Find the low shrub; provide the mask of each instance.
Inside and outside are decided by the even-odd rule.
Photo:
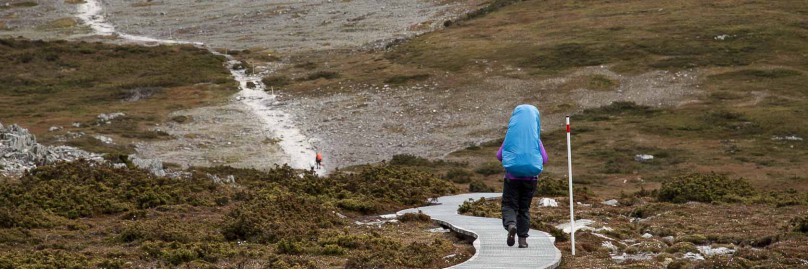
[[[684,176],[675,177],[667,181],[663,182],[662,186],[659,190],[657,198],[660,201],[682,203],[690,201],[705,202],[721,202],[736,201],[736,197],[749,197],[755,193],[749,183],[742,179],[731,179],[727,176],[711,173],[709,174],[692,174]]]
[[[421,222],[430,222],[432,218],[428,215],[419,212],[417,213],[406,213],[398,217],[397,219],[402,222],[414,222],[412,221]]]
[[[462,168],[450,168],[446,173],[445,177],[446,179],[455,183],[461,184],[465,184],[471,182],[471,177],[472,179],[473,174],[467,170]]]
[[[637,207],[635,207],[629,214],[630,217],[641,218],[647,218],[655,215],[659,212],[662,211],[662,206],[659,204],[646,204],[648,205],[644,205]]]
[[[708,240],[706,236],[699,234],[687,234],[689,235],[684,235],[677,238],[676,241],[679,242],[689,242],[695,244],[704,244],[708,242]]]
[[[179,243],[173,242],[172,243],[148,241],[141,244],[140,248],[147,256],[158,259],[171,265],[176,266],[196,260],[214,263],[221,259],[234,256],[240,253],[235,247],[234,243],[212,242]]]
[[[7,227],[39,227],[46,224],[39,221],[27,221],[28,217],[18,213],[26,212],[35,216],[53,215],[72,219],[118,213],[136,209],[151,208],[163,205],[183,204],[200,205],[213,205],[214,202],[208,191],[220,188],[206,179],[192,179],[184,181],[155,177],[145,171],[133,169],[115,169],[109,166],[93,164],[86,161],[80,161],[38,167],[22,177],[18,183],[0,185],[0,225]]]
[[[219,266],[232,260],[256,261],[263,260],[268,268],[316,268],[314,261],[318,255],[331,255],[369,258],[353,260],[352,266],[364,266],[363,261],[374,263],[387,257],[395,260],[386,266],[399,267],[445,267],[442,257],[453,250],[444,248],[452,243],[410,245],[395,237],[386,237],[372,231],[347,229],[350,220],[336,213],[339,209],[366,213],[426,205],[428,198],[457,192],[456,187],[448,181],[410,167],[386,165],[368,165],[361,170],[348,173],[338,171],[327,177],[320,177],[284,166],[264,171],[226,167],[194,168],[187,177],[176,179],[156,177],[144,171],[127,168],[114,169],[109,166],[80,161],[41,166],[15,181],[5,180],[0,187],[0,243],[19,244],[20,254],[0,253],[0,268],[16,268],[30,264],[43,268],[84,268],[98,266],[120,267],[119,259],[158,266],[176,267]],[[25,233],[31,228],[55,229],[42,232],[63,234],[68,243],[59,242],[40,247],[41,232]],[[39,260],[61,257],[57,252],[39,252],[43,248],[67,249],[66,263],[46,263]],[[233,175],[238,179],[238,185],[213,184],[208,175],[226,176]],[[97,234],[106,238],[104,250],[88,249],[84,245],[96,243]],[[422,214],[406,215],[403,221],[429,221],[429,217]]]
[[[468,215],[480,217],[501,218],[501,204],[496,202],[492,202],[482,198],[474,201],[465,201],[460,205],[458,209],[458,213]]]
[[[275,75],[277,76],[270,76],[262,79],[262,82],[268,87],[281,87],[289,85],[292,81],[292,80],[285,76],[279,75]]]
[[[546,232],[550,234],[555,238],[557,242],[563,242],[569,240],[569,235],[562,230],[557,228],[554,226],[540,219],[535,218],[531,218],[530,224],[530,228]]]
[[[436,238],[431,244],[416,242],[405,245],[399,242],[380,241],[368,246],[366,250],[360,251],[348,258],[345,269],[360,268],[432,268],[445,267],[445,262],[440,254],[453,248],[452,243],[443,238]]]
[[[505,170],[504,169],[501,163],[497,162],[487,162],[479,166],[476,170],[475,168],[475,172],[482,175],[487,176],[498,174],[503,174]]]
[[[430,160],[422,157],[409,154],[397,154],[399,155],[394,155],[388,163],[388,164],[398,166],[423,167],[427,168],[446,167],[464,167],[468,165],[466,162],[459,162],[440,160]]]
[[[282,239],[276,244],[277,249],[277,253],[282,254],[295,255],[299,255],[305,253],[305,248],[302,242],[291,240]]]
[[[668,253],[685,253],[690,252],[695,253],[699,253],[694,243],[690,242],[678,242],[669,247],[665,250]]]
[[[469,185],[469,192],[494,192],[494,188],[489,186],[482,181],[480,180],[473,180]]]
[[[585,120],[598,121],[608,119],[608,116],[625,115],[639,115],[639,116],[656,114],[659,111],[649,106],[639,105],[630,101],[617,101],[605,106],[597,108],[587,109],[579,116]]]
[[[275,243],[281,240],[299,240],[316,238],[320,230],[344,224],[343,220],[333,213],[334,208],[317,200],[313,197],[275,190],[260,190],[253,198],[239,205],[227,214],[221,231],[227,239],[232,240],[240,239],[263,243]]]
[[[307,76],[306,79],[307,80],[327,79],[328,80],[335,79],[340,77],[339,73],[332,71],[318,71],[313,73],[312,73]]]
[[[537,190],[533,196],[562,196],[568,194],[568,181],[563,179],[557,179],[550,177],[545,177],[543,176],[538,179],[537,186]]]
[[[57,268],[76,269],[91,268],[91,260],[87,256],[77,253],[59,250],[38,250],[31,252],[14,252],[0,253],[0,268]],[[18,266],[23,264],[24,267]]]
[[[399,154],[393,156],[389,162],[390,165],[413,166],[431,166],[432,162],[425,158],[418,156],[407,154]]]
[[[788,230],[793,232],[804,233],[808,233],[808,215],[803,215],[801,216],[797,216],[793,218],[790,220],[788,225],[789,229]]]

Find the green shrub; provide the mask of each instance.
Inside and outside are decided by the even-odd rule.
[[[790,227],[790,231],[794,232],[803,233],[808,233],[808,215],[803,215],[801,216],[797,216],[793,218],[789,221],[788,227]]]
[[[428,215],[419,212],[417,213],[406,213],[402,215],[397,217],[398,220],[402,222],[414,222],[412,221],[421,222],[430,222],[432,218]]]
[[[475,168],[475,172],[482,175],[487,176],[498,174],[502,174],[504,173],[504,169],[501,163],[497,162],[486,162],[476,169]]]
[[[292,81],[288,77],[280,75],[276,76],[270,76],[262,79],[262,82],[268,87],[281,87],[289,85]]]
[[[483,181],[479,180],[475,180],[470,183],[469,188],[469,192],[494,192],[494,188],[491,187],[484,183]]]
[[[467,166],[467,163],[463,162],[457,162],[441,160],[430,160],[422,157],[409,154],[399,154],[393,156],[391,160],[388,163],[391,165],[400,166],[423,167],[435,168],[440,166],[463,167]]]
[[[464,201],[464,203],[459,206],[458,211],[459,214],[471,215],[472,216],[494,218],[501,218],[501,203],[492,201],[490,201],[482,198],[474,201]]]
[[[390,165],[413,166],[431,166],[431,161],[425,158],[413,155],[407,154],[401,154],[397,155],[394,155],[389,162]]]
[[[357,252],[349,257],[345,267],[346,269],[357,268],[436,268],[445,265],[442,255],[440,254],[453,248],[452,243],[443,238],[436,238],[433,242],[428,244],[417,242],[413,242],[407,245],[397,242],[385,240],[373,240],[371,244],[367,245],[364,250]]]
[[[195,243],[181,243],[171,242],[173,243],[147,241],[140,245],[140,249],[148,256],[165,262],[171,265],[176,266],[185,263],[198,260],[208,262],[216,262],[224,258],[233,256],[239,253],[235,244],[214,242],[214,243],[199,242]],[[250,253],[241,253],[245,255]]]
[[[590,120],[597,121],[607,119],[606,116],[623,115],[637,115],[642,116],[655,114],[659,111],[651,107],[637,104],[631,101],[617,101],[605,106],[598,108],[585,109],[583,113],[579,116],[585,120]]]
[[[154,177],[145,171],[132,169],[117,169],[104,165],[97,165],[84,161],[70,163],[64,163],[36,168],[21,178],[17,184],[0,184],[0,223],[6,227],[18,225],[31,225],[35,223],[23,223],[26,216],[14,217],[9,216],[24,210],[37,215],[40,210],[66,218],[89,217],[123,212],[139,208],[152,208],[157,206],[187,203],[195,205],[214,205],[213,199],[205,192],[219,188],[208,179],[193,179],[185,181]]]
[[[362,199],[362,200],[354,198],[347,198],[349,199],[344,199],[337,201],[337,207],[351,211],[358,212],[365,214],[376,212],[379,210],[373,202],[366,199]]]
[[[665,250],[668,253],[685,253],[689,252],[698,253],[698,250],[693,242],[678,242],[669,247]]]
[[[344,224],[344,221],[334,214],[335,208],[321,202],[312,197],[275,190],[260,190],[253,198],[239,205],[227,214],[223,225],[222,232],[227,239],[232,240],[238,239],[264,243],[274,243],[280,240],[286,240],[310,238],[316,237],[321,229],[328,228]]]
[[[758,203],[772,204],[778,207],[804,205],[808,205],[808,192],[801,192],[794,189],[788,189],[783,191],[773,191],[762,193],[764,192],[759,193],[751,199],[753,202]]]
[[[462,184],[468,183],[470,182],[473,175],[472,173],[465,169],[461,168],[452,168],[447,171],[445,178],[455,183]]]
[[[277,243],[276,247],[279,254],[297,255],[305,253],[305,248],[301,242],[290,240],[283,239]]]
[[[155,219],[128,221],[123,224],[125,225],[115,237],[119,241],[127,243],[137,241],[158,241],[188,243],[202,241],[210,242],[217,241],[223,241],[223,236],[207,228],[210,224],[203,222],[195,222],[189,223],[177,218],[168,216],[162,216]]]
[[[77,258],[79,263],[35,263],[29,259],[45,259],[57,255],[0,253],[0,264],[16,268],[27,264],[42,265],[36,268],[84,268],[96,266],[121,267],[112,258],[172,267],[218,265],[222,260],[263,259],[270,268],[315,268],[312,256],[382,253],[394,259],[414,259],[418,261],[393,261],[394,267],[437,267],[442,261],[438,254],[422,252],[396,238],[382,236],[377,233],[361,234],[352,229],[344,229],[350,221],[337,215],[337,209],[365,212],[400,209],[425,205],[428,198],[457,192],[454,185],[431,174],[408,167],[385,165],[368,165],[361,170],[348,173],[338,171],[327,177],[320,177],[282,166],[266,171],[225,167],[194,168],[187,178],[175,179],[156,177],[144,171],[126,168],[116,169],[103,165],[76,162],[41,166],[19,180],[2,182],[0,188],[0,243],[18,244],[21,251],[36,253],[40,238],[39,230],[31,236],[24,232],[31,228],[57,228],[41,232],[65,234],[66,243],[49,243],[43,248],[66,249],[80,254],[70,254],[66,259]],[[86,249],[85,245],[98,240],[83,235],[85,230],[106,237],[104,250]],[[207,174],[221,176],[233,175],[239,179],[239,185],[214,185]],[[427,244],[426,249],[448,252],[443,243],[434,246]],[[427,215],[414,215],[413,221],[429,220]],[[123,254],[109,254],[109,249],[116,253],[122,247]],[[267,253],[267,248],[284,254]],[[229,206],[222,206],[220,200],[226,200]],[[287,255],[292,253],[306,255],[299,257]],[[146,255],[128,255],[137,252]]]
[[[59,250],[39,250],[30,252],[10,252],[0,253],[0,268],[54,268],[77,269],[90,268],[90,260],[84,255],[77,253]]]
[[[533,196],[560,196],[567,195],[569,190],[568,189],[569,184],[567,180],[561,179],[555,179],[551,177],[543,177],[543,176],[538,179],[537,186],[537,190]]]
[[[751,196],[755,193],[749,183],[742,179],[731,179],[725,176],[713,173],[709,174],[694,174],[676,177],[664,182],[659,190],[657,198],[660,201],[679,203],[683,203],[689,201],[705,202],[734,201],[734,197],[747,197]]]
[[[569,235],[562,230],[557,228],[554,226],[545,222],[540,219],[535,218],[531,218],[530,223],[530,228],[546,232],[552,235],[556,240],[556,242],[564,242],[569,240]]]
[[[340,256],[344,255],[347,251],[346,249],[334,244],[328,244],[323,247],[320,253],[324,255],[339,256]]]
[[[687,234],[689,235],[684,235],[677,238],[678,243],[679,242],[689,242],[695,244],[704,244],[708,242],[708,238],[703,235],[699,234]]]
[[[305,80],[310,80],[325,79],[329,80],[338,78],[340,77],[339,73],[332,71],[318,71],[308,75]]]
[[[647,218],[655,215],[662,210],[662,206],[658,204],[646,204],[648,205],[644,205],[637,207],[635,207],[629,214],[630,217],[643,218]]]

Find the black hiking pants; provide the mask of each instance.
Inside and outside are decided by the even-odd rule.
[[[529,210],[531,205],[532,199],[537,187],[537,180],[516,180],[504,179],[504,184],[501,209],[502,213],[503,226],[507,231],[508,225],[516,225],[517,229],[517,235],[522,238],[528,237],[530,222]]]

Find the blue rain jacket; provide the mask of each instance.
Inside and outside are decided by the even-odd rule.
[[[513,112],[509,122],[507,131],[503,145],[502,158],[502,164],[506,171],[514,176],[521,177],[534,177],[539,175],[543,169],[543,160],[541,155],[539,143],[540,131],[540,114],[536,106],[523,104],[516,107]]]

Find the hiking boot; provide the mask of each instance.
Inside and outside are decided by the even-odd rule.
[[[527,238],[525,237],[519,237],[519,248],[526,248],[528,247]]]
[[[515,243],[515,237],[517,230],[515,225],[510,225],[509,224],[508,229],[507,245],[512,247]]]

